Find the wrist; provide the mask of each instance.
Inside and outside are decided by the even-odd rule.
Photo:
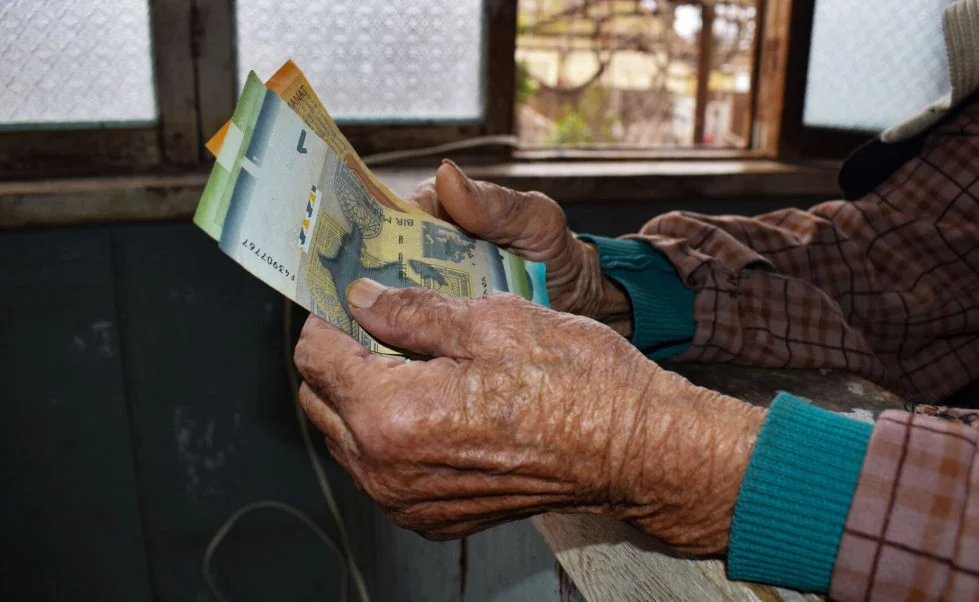
[[[587,287],[588,298],[585,302],[588,308],[588,317],[608,325],[621,335],[627,338],[631,337],[633,332],[633,312],[630,298],[624,288],[605,274],[601,267],[598,249],[593,243],[575,239],[575,243],[579,248],[580,265],[583,279],[591,284]]]
[[[754,450],[740,491],[731,534],[727,561],[729,575],[734,579],[769,583],[807,591],[828,591],[840,541],[863,464],[872,426],[818,408],[783,391],[774,400]],[[794,554],[802,547],[806,554]]]
[[[641,405],[644,409],[640,421],[643,430],[632,437],[643,444],[641,449],[631,449],[635,460],[620,480],[628,485],[623,497],[626,503],[613,510],[616,515],[679,551],[701,555],[719,554],[726,550],[739,492],[756,442],[767,413],[765,409],[691,384],[675,373],[661,370]],[[635,448],[635,440],[628,445]]]

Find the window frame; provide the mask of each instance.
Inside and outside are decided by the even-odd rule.
[[[759,89],[755,119],[759,147],[766,156],[785,161],[814,160],[841,160],[861,144],[874,137],[875,133],[807,126],[803,119],[814,12],[816,0],[759,0],[763,7],[762,48],[756,73]]]
[[[237,84],[233,0],[149,0],[155,89],[159,113],[155,126],[128,127],[124,124],[93,127],[20,128],[0,132],[0,179],[17,180],[45,177],[73,177],[141,173],[152,169],[174,172],[206,168],[211,162],[203,143],[229,119],[236,103]],[[473,137],[513,133],[514,123],[512,111],[515,76],[513,61],[517,19],[516,0],[483,0],[483,13],[486,25],[484,87],[486,97],[482,120],[458,123],[356,124],[341,125],[341,129],[362,155],[443,144]]]
[[[193,38],[191,28],[195,7],[195,0],[149,0],[150,17],[151,49],[154,66],[154,85],[158,110],[157,122],[151,126],[131,127],[124,123],[95,127],[18,128],[0,132],[0,179],[17,180],[56,176],[83,176],[134,173],[152,168],[193,165],[202,161],[198,148],[200,140],[195,79],[196,70],[192,48]],[[196,0],[203,4],[210,4],[205,0]]]
[[[149,0],[159,120],[155,126],[16,130],[0,132],[0,182],[120,176],[207,174],[212,161],[203,144],[232,114],[236,101],[234,0]],[[515,149],[502,145],[458,154],[461,159],[481,163],[606,161],[610,164],[639,161],[742,161],[765,160],[795,161],[818,157],[838,159],[867,135],[803,127],[802,112],[814,0],[758,0],[752,89],[749,101],[749,144],[747,149],[703,148],[663,149],[591,148]],[[340,127],[361,155],[444,144],[477,136],[515,134],[515,106],[517,0],[484,0],[483,7],[486,22],[485,117],[477,123],[353,124]]]

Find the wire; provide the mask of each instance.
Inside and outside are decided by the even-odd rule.
[[[293,506],[274,500],[264,500],[251,503],[241,508],[231,515],[210,541],[205,552],[202,565],[202,572],[211,591],[220,602],[228,602],[228,598],[222,593],[211,571],[211,561],[216,551],[229,533],[242,518],[251,513],[263,509],[276,510],[287,513],[297,519],[327,545],[339,558],[342,565],[342,575],[340,587],[340,600],[345,602],[348,588],[347,565],[344,555],[334,542],[310,517]]]
[[[284,299],[283,336],[283,350],[289,383],[304,444],[309,457],[320,488],[331,514],[336,523],[344,552],[347,557],[347,566],[353,579],[355,587],[362,602],[370,602],[370,597],[363,578],[356,564],[345,525],[321,462],[311,440],[307,419],[299,402],[299,381],[294,367],[290,342],[292,329],[291,310],[291,303],[290,299]]]
[[[209,542],[202,561],[202,572],[211,591],[222,602],[229,602],[218,587],[211,571],[211,561],[219,546],[234,527],[245,516],[260,509],[271,509],[285,512],[300,521],[340,557],[343,571],[340,587],[340,601],[345,602],[347,598],[348,570],[361,602],[371,602],[364,579],[354,559],[348,534],[324,469],[312,442],[307,421],[298,399],[299,381],[293,365],[291,345],[292,320],[291,303],[289,299],[284,299],[283,310],[283,348],[285,364],[291,394],[304,445],[313,468],[320,489],[339,532],[342,549],[307,515],[293,506],[274,500],[259,501],[245,505],[230,516]]]
[[[485,135],[423,148],[385,152],[362,157],[364,164],[368,166],[373,166],[396,162],[401,160],[426,157],[454,151],[476,148],[486,146],[506,146],[514,148],[519,147],[519,139],[512,135]]]

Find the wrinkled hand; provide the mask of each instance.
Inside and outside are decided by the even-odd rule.
[[[430,214],[455,224],[472,234],[529,260],[547,264],[547,286],[550,304],[556,310],[583,315],[604,322],[624,336],[632,336],[631,304],[625,292],[601,271],[596,247],[577,239],[568,227],[564,212],[554,200],[539,192],[519,192],[487,182],[470,180],[453,162],[445,161],[433,178],[421,184],[407,200]]]
[[[363,279],[351,286],[348,295],[353,316],[371,334],[388,345],[422,354],[432,360],[406,363],[371,353],[349,336],[317,317],[309,317],[295,352],[296,364],[305,380],[299,396],[307,415],[325,434],[330,452],[358,483],[400,525],[436,539],[457,537],[507,521],[546,511],[593,512],[623,518],[678,549],[702,554],[725,550],[736,496],[765,411],[695,386],[651,362],[608,327],[580,316],[555,312],[507,294],[473,300],[448,297],[427,289],[390,289]]]

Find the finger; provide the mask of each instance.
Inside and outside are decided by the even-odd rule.
[[[434,541],[445,541],[457,539],[483,531],[487,529],[509,521],[509,519],[503,519],[476,521],[466,521],[455,523],[445,527],[415,527],[414,529],[410,523],[397,517],[392,514],[392,520],[401,527],[407,529],[411,529],[427,539]]]
[[[471,340],[475,321],[480,320],[470,299],[447,296],[425,288],[390,288],[368,279],[360,279],[351,284],[347,291],[347,298],[353,317],[373,336],[387,345],[433,357],[472,358],[471,346],[479,342]]]
[[[370,381],[365,380],[368,375],[375,378],[384,370],[400,364],[397,360],[373,355],[357,341],[325,320],[311,314],[305,323],[294,353],[295,364],[303,379],[320,398],[337,409],[344,398],[356,395],[357,386]]]
[[[348,430],[336,410],[317,395],[307,383],[303,383],[300,388],[298,397],[300,405],[308,418],[316,427],[332,444],[341,448],[345,445]]]
[[[511,495],[492,499],[472,499],[414,504],[401,509],[388,509],[389,513],[394,521],[400,526],[414,530],[431,539],[446,539],[459,537],[503,523],[528,517],[560,507],[555,505],[553,499],[539,498],[532,496]]]
[[[355,474],[356,464],[354,459],[360,456],[360,451],[357,446],[355,440],[346,424],[335,410],[317,395],[305,382],[301,387],[299,393],[299,402],[306,415],[314,425],[323,435],[326,446],[330,454],[342,469],[351,474]]]
[[[545,195],[535,192],[519,192],[487,182],[470,180],[452,161],[445,160],[436,173],[435,187],[438,200],[445,211],[462,228],[475,235],[498,245],[533,254],[552,250],[557,244],[563,244],[567,228],[564,213],[555,201]],[[528,255],[528,259],[537,259]]]
[[[455,223],[439,201],[435,185],[435,178],[433,177],[420,184],[416,190],[405,200],[409,203],[421,209],[430,215],[451,223]]]

